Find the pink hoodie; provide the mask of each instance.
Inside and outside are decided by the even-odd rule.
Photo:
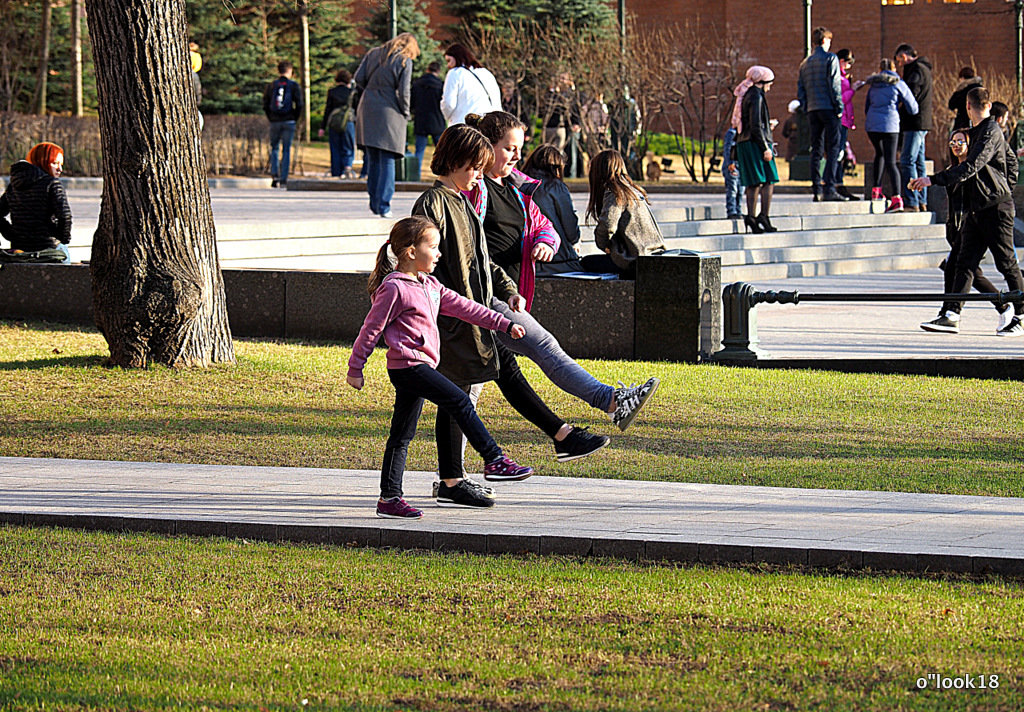
[[[513,323],[500,314],[445,287],[433,276],[421,273],[418,279],[400,272],[391,272],[373,295],[371,306],[353,346],[349,362],[348,376],[360,377],[365,364],[382,334],[387,345],[387,369],[399,369],[424,364],[437,368],[440,356],[440,341],[437,323],[438,314],[451,316],[486,329],[507,332]]]

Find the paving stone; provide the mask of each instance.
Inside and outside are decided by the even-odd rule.
[[[879,492],[858,492],[660,482],[631,482],[539,476],[500,488],[501,511],[431,508],[422,521],[385,523],[373,515],[376,472],[306,468],[213,466],[0,457],[0,523],[237,537],[354,546],[474,551],[481,553],[532,553],[674,561],[702,561],[726,564],[753,561],[821,567],[872,567],[880,570],[986,572],[1015,576],[1024,557],[1018,522],[1024,521],[1024,499]],[[433,472],[409,472],[406,478],[410,491],[429,493]],[[28,487],[9,487],[1,480],[16,477],[29,480]]]

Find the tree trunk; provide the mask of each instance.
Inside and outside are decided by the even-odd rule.
[[[82,35],[81,31],[82,23],[83,0],[71,0],[71,33],[72,55],[72,112],[74,116],[79,117],[83,116]]]
[[[109,345],[111,365],[140,368],[154,362],[176,367],[206,366],[215,362],[234,362],[222,276],[220,272],[205,161],[200,142],[199,114],[191,84],[184,0],[86,0],[97,82],[104,182],[100,214],[91,254],[93,304],[96,323]]]
[[[43,0],[41,27],[41,42],[40,55],[34,99],[34,114],[41,115],[46,114],[47,82],[49,70],[48,64],[50,48],[52,11],[51,0]]]
[[[311,112],[310,103],[311,99],[310,58],[309,9],[308,0],[299,0],[299,6],[301,37],[300,60],[302,71],[301,77],[304,103],[302,120],[303,122],[301,135],[303,140],[309,141],[311,134]]]

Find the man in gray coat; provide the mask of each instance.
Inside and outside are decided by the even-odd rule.
[[[364,147],[367,166],[367,191],[369,195],[370,209],[374,214],[387,218],[392,218],[390,205],[395,185],[395,161],[403,157],[406,150],[406,129],[410,114],[410,91],[414,59],[419,56],[419,47],[415,37],[408,33],[402,33],[383,45],[371,50],[365,55],[356,72],[354,80],[362,92],[357,112],[356,127],[356,144]]]

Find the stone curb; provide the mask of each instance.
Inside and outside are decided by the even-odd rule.
[[[611,558],[639,562],[727,565],[749,564],[790,565],[815,569],[855,569],[913,574],[944,573],[1024,577],[1024,559],[950,554],[896,552],[775,546],[753,546],[697,541],[676,541],[570,536],[451,532],[397,527],[301,525],[221,520],[141,518],[94,515],[0,512],[0,524],[34,527],[58,527],[91,531],[149,533],[176,536],[215,536],[272,542],[471,553],[485,555],[552,555]]]

